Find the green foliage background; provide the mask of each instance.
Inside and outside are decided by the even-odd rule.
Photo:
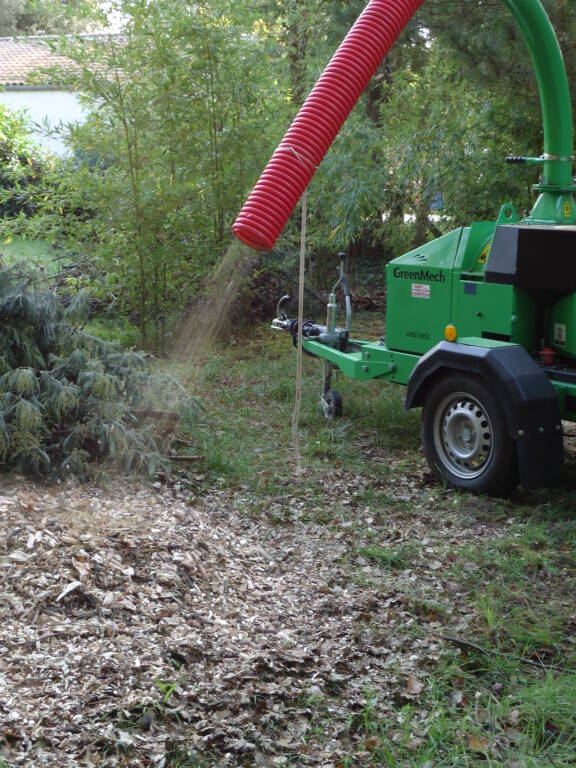
[[[52,76],[81,94],[90,116],[83,126],[69,126],[70,160],[43,159],[25,141],[21,118],[0,112],[0,125],[8,138],[2,156],[0,236],[47,241],[72,261],[83,263],[82,285],[90,285],[104,306],[138,326],[141,344],[164,349],[177,324],[228,247],[231,223],[289,122],[365,3],[334,0],[253,0],[248,4],[212,0],[192,5],[181,0],[118,0],[115,9],[123,15],[122,36],[55,37],[51,45],[76,63],[72,71]],[[502,203],[511,198],[521,211],[531,208],[534,171],[504,166],[506,154],[540,154],[542,143],[537,89],[525,48],[512,19],[500,0],[427,0],[380,67],[311,184],[309,238],[317,285],[325,284],[338,251],[344,249],[359,273],[379,274],[388,258],[469,220],[495,217]],[[576,8],[566,0],[546,0],[564,50],[570,79],[576,80]],[[67,9],[72,19],[88,28],[102,18],[85,4]],[[298,212],[278,244],[279,253],[290,254],[297,245]],[[444,208],[431,218],[429,204],[441,194]],[[56,30],[61,18],[52,10]]]

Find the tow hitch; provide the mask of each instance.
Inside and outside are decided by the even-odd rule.
[[[302,328],[302,336],[306,339],[311,339],[323,345],[341,352],[348,351],[350,339],[351,313],[351,303],[349,283],[344,271],[345,253],[340,253],[339,277],[330,292],[327,307],[326,325],[322,325],[309,320],[303,321]],[[332,388],[332,376],[337,367],[325,359],[323,375],[323,387],[320,404],[326,418],[331,419],[342,415],[342,397],[339,391]],[[286,331],[290,333],[295,347],[298,343],[298,318],[289,318],[281,307],[291,298],[285,294],[278,302],[276,310],[276,317],[272,322],[271,327],[276,330]],[[342,328],[336,326],[337,304],[336,290],[342,285],[345,300],[346,326]],[[306,354],[311,355],[310,351],[304,350]]]

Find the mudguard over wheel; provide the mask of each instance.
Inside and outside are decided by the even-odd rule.
[[[434,384],[425,400],[422,417],[422,440],[425,455],[433,473],[447,486],[475,493],[482,493],[496,496],[506,494],[518,484],[516,447],[508,432],[502,408],[490,389],[480,377],[463,374],[446,374]]]

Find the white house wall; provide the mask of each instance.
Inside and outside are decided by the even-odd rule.
[[[60,135],[46,135],[39,126],[47,123],[52,128],[74,122],[83,122],[86,113],[75,94],[69,92],[54,90],[27,89],[23,88],[0,91],[0,103],[15,109],[23,109],[28,113],[35,137],[40,145],[47,150],[58,155],[65,155],[68,151]]]

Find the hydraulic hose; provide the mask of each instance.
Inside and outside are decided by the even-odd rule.
[[[258,250],[268,250],[272,248],[307,185],[350,112],[388,51],[424,0],[371,0],[347,35],[309,95],[272,157],[233,225],[233,233],[246,244]]]

